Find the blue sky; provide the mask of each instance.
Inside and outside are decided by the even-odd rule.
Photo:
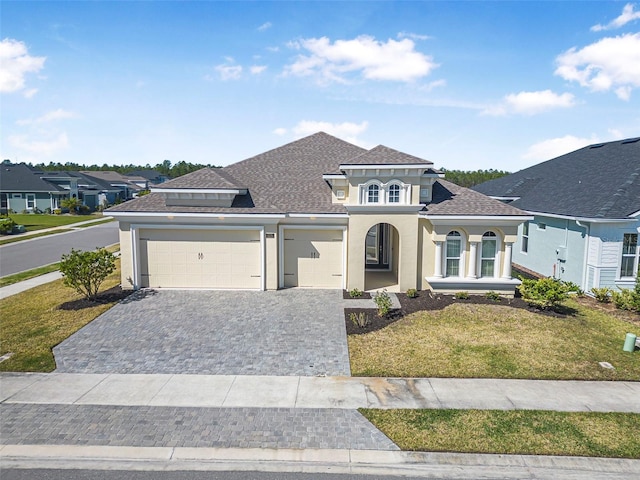
[[[493,168],[515,171],[590,144],[640,135],[640,3],[616,2],[195,2],[2,2],[0,23],[0,157],[20,162],[63,162],[155,165],[165,159],[219,165],[230,164],[321,130],[368,148],[381,144],[433,161],[437,167],[472,170]]]

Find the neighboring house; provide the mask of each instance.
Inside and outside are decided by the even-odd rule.
[[[638,271],[640,219],[640,137],[592,145],[498,179],[473,187],[477,191],[508,203],[534,215],[534,219],[520,227],[513,255],[514,264],[546,276],[551,276],[576,283],[588,293],[593,287],[632,288]]]
[[[140,177],[145,178],[148,182],[148,186],[157,185],[165,182],[171,179],[170,177],[159,172],[155,170],[138,170],[130,172],[125,176]]]
[[[13,164],[5,161],[0,166],[0,213],[5,214],[11,211],[19,213],[25,211],[29,212],[51,210],[58,208],[61,200],[68,197],[69,191],[60,186],[51,183],[41,178],[32,168],[25,164]]]
[[[382,146],[367,150],[324,133],[318,133],[218,170],[205,168],[154,187],[151,194],[110,208],[107,213],[119,220],[123,286],[131,288],[223,288],[269,290],[292,287],[370,290],[384,288],[398,292],[413,288],[448,292],[460,290],[475,292],[496,291],[512,295],[519,281],[511,278],[511,253],[520,223],[533,218],[514,207],[443,180],[431,162]]]
[[[143,190],[147,190],[149,186],[149,181],[145,178],[141,176],[123,175],[114,171],[82,171],[81,173],[86,177],[98,180],[107,184],[111,187],[122,192],[119,196],[122,200],[128,200],[135,197],[137,193]]]

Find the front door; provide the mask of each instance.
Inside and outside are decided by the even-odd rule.
[[[366,246],[365,250],[366,260],[366,269],[389,269],[390,234],[390,224],[382,223],[371,227],[366,236]]]

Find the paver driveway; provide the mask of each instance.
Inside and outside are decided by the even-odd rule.
[[[146,373],[260,375],[350,375],[343,309],[342,292],[333,290],[304,290],[290,289],[278,291],[148,291],[145,296],[138,293],[108,311],[53,349],[58,372],[89,373]]]

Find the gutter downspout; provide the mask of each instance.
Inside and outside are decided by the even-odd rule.
[[[581,221],[576,219],[576,224],[580,227],[585,229],[586,238],[585,239],[585,249],[583,263],[583,278],[581,287],[583,291],[587,292],[587,282],[588,258],[590,238],[590,223]]]

